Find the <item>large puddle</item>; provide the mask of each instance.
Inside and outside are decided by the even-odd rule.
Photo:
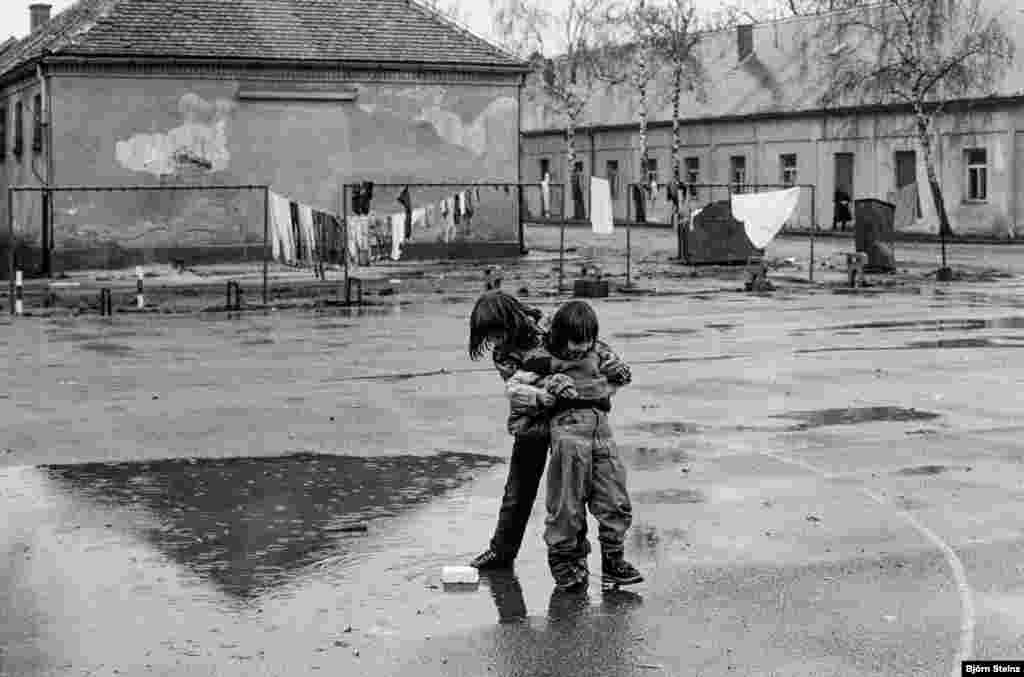
[[[141,537],[161,552],[235,597],[250,598],[287,580],[294,571],[330,556],[344,556],[349,540],[376,528],[379,522],[408,512],[468,481],[479,472],[501,462],[499,458],[465,453],[444,453],[433,456],[356,457],[305,453],[269,458],[187,459],[109,464],[53,465],[40,468],[64,491],[106,507],[124,509],[140,518],[133,522]]]
[[[886,321],[859,323],[841,325],[825,328],[831,331],[873,329],[879,329],[886,332],[919,331],[969,331],[996,328],[1003,328],[1019,329],[1024,328],[1024,317],[1018,316],[983,319],[949,319],[906,321]]]

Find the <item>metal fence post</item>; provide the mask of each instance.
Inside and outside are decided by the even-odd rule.
[[[350,236],[349,232],[348,215],[347,183],[341,183],[340,192],[341,207],[340,211],[342,219],[343,240],[342,244],[343,256],[343,282],[346,295],[346,304],[348,300],[349,276],[349,240]],[[355,251],[358,258],[358,246]]]
[[[816,221],[816,193],[815,186],[811,184],[811,222],[810,227],[809,282],[814,282],[814,252]]]
[[[268,274],[270,251],[269,233],[270,211],[270,190],[269,185],[263,187],[264,199],[264,229],[263,252],[262,291],[262,302],[265,307],[268,303]]]
[[[16,265],[15,254],[14,221],[13,211],[14,207],[14,187],[9,187],[7,193],[8,249],[9,279],[9,296],[10,314],[15,315],[15,269]]]

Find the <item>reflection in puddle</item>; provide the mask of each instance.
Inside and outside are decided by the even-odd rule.
[[[838,408],[804,411],[797,411],[774,415],[773,418],[781,418],[802,420],[791,430],[802,430],[813,428],[837,425],[853,425],[880,421],[901,422],[937,419],[940,415],[936,413],[904,408],[888,406],[877,406],[875,407]]]
[[[140,535],[163,553],[211,581],[230,594],[244,598],[254,597],[266,588],[283,583],[291,572],[331,555],[345,554],[344,538],[358,537],[358,526],[376,519],[396,516],[441,495],[471,479],[475,472],[501,462],[499,458],[463,453],[443,453],[435,456],[355,457],[304,453],[272,458],[178,459],[150,462],[43,466],[43,470],[59,485],[104,506],[147,511],[161,523],[139,527]]]

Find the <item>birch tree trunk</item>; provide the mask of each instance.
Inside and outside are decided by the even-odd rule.
[[[672,186],[674,190],[675,200],[672,205],[672,220],[677,236],[677,255],[680,260],[685,262],[687,258],[685,250],[685,240],[680,222],[679,214],[680,152],[680,104],[682,84],[682,66],[678,64],[674,68],[672,130]]]
[[[934,206],[939,219],[939,230],[941,246],[942,268],[947,268],[946,251],[946,238],[951,232],[941,187],[935,168],[934,151],[929,120],[919,117],[917,123],[918,135],[922,148],[927,177]]]
[[[641,159],[639,183],[643,186],[641,195],[646,195],[648,190],[647,177],[647,171],[649,155],[647,129],[648,119],[647,94],[647,81],[648,75],[646,54],[642,51],[640,55],[640,60],[638,80],[638,86],[640,98],[639,125]]]

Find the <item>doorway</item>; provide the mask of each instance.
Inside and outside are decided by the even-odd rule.
[[[834,160],[835,178],[833,228],[843,230],[853,221],[854,189],[854,153],[835,153]]]
[[[916,183],[916,151],[895,151],[895,179],[897,191],[905,186]],[[920,219],[922,216],[920,198],[920,189],[918,192],[916,211],[916,218]]]

